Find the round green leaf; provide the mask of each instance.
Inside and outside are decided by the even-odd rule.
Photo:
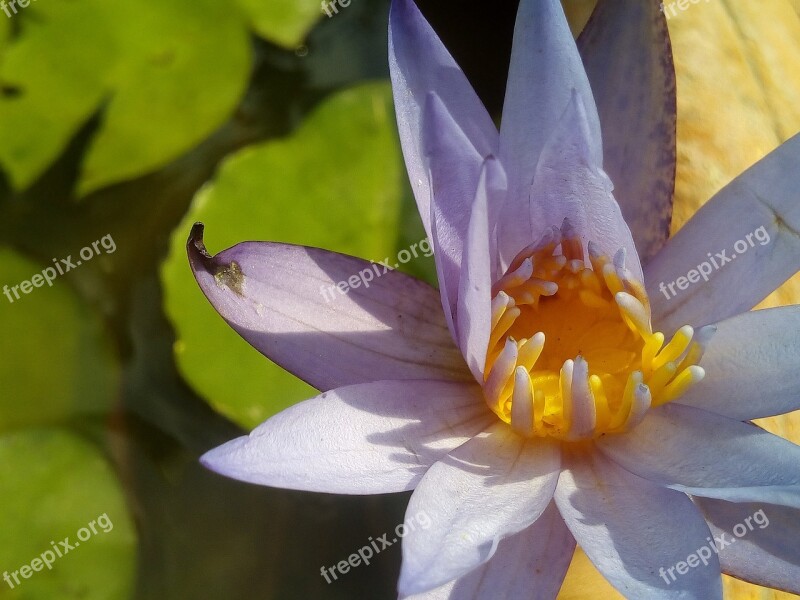
[[[116,393],[119,377],[119,370],[101,322],[77,298],[63,279],[55,278],[49,287],[40,273],[51,265],[40,265],[24,258],[10,250],[0,247],[0,330],[0,380],[3,388],[0,394],[0,430],[63,420],[78,415],[100,414],[107,411]],[[37,288],[28,283],[24,288],[14,287],[32,279],[41,286]]]
[[[0,488],[3,492],[0,498],[0,566],[4,580],[0,582],[0,596],[7,599],[44,600],[122,600],[130,597],[134,577],[136,536],[121,492],[118,488],[114,473],[96,448],[74,434],[58,429],[37,429],[1,434],[0,439]]]
[[[7,46],[0,75],[7,92],[0,97],[0,159],[16,189],[27,188],[62,151],[69,140],[97,109],[104,108],[102,123],[86,157],[79,187],[81,195],[108,184],[142,175],[178,157],[218,128],[233,111],[246,85],[250,68],[250,43],[242,15],[228,4],[212,0],[162,0],[142,3],[136,0],[49,0],[34,2],[19,12],[20,34]]]
[[[246,148],[225,161],[216,180],[198,194],[187,217],[173,235],[170,255],[163,268],[162,277],[166,291],[165,308],[177,331],[176,356],[182,374],[217,410],[245,427],[252,427],[283,408],[315,394],[314,390],[267,360],[239,337],[215,312],[197,287],[188,265],[185,246],[192,223],[199,220],[206,224],[206,242],[212,253],[246,240],[272,240],[316,246],[377,260],[393,255],[396,243],[402,190],[402,161],[396,136],[389,85],[382,83],[363,85],[338,94],[319,107],[291,137]]]
[[[293,48],[299,45],[313,25],[323,13],[321,9],[321,0],[236,0],[249,19],[251,25],[258,35],[285,47]]]
[[[104,125],[94,140],[85,161],[78,192],[82,195],[105,185],[146,173],[176,158],[209,135],[230,117],[245,89],[250,69],[250,41],[241,17],[229,3],[216,0],[162,0],[145,3],[129,0],[128,15],[117,15],[118,43],[126,54],[112,77],[111,84],[116,91],[104,113]]]
[[[0,76],[6,91],[0,98],[0,159],[14,188],[21,189],[29,186],[62,151],[70,138],[101,103],[109,74],[121,51],[115,42],[113,5],[97,0],[78,0],[71,2],[57,1],[34,2],[15,17],[20,27],[19,35],[7,44],[0,69]]]

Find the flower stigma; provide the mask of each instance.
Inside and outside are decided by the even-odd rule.
[[[565,441],[578,441],[626,431],[640,423],[649,409],[677,399],[706,375],[698,363],[715,328],[706,326],[695,332],[691,326],[681,327],[667,344],[663,333],[651,331],[650,303],[644,287],[625,267],[625,252],[621,249],[612,259],[599,252],[595,244],[589,241],[587,261],[581,241],[566,218],[561,228],[553,227],[537,242],[521,250],[492,289],[492,330],[488,347],[483,389],[487,404],[496,415],[526,437],[550,437]]]

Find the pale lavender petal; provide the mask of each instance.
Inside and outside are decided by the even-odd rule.
[[[559,0],[522,0],[517,17],[501,127],[500,158],[509,179],[509,194],[504,211],[500,240],[500,251],[507,265],[517,252],[540,236],[546,226],[531,221],[530,203],[537,200],[528,196],[534,173],[541,152],[566,108],[574,91],[581,97],[586,111],[589,151],[593,164],[602,165],[602,145],[599,120],[587,77]]]
[[[695,502],[704,513],[716,541],[722,571],[737,578],[767,587],[800,594],[800,515],[799,509],[760,503],[735,503],[703,498],[695,498]]]
[[[676,162],[676,103],[675,76],[670,39],[660,2],[653,0],[601,0],[577,41],[592,88],[603,128],[603,146],[605,170],[615,185],[614,195],[631,230],[641,259],[645,262],[659,250],[668,237],[670,231]]]
[[[682,404],[693,406],[742,421],[777,415],[800,409],[800,305],[748,312],[716,324],[716,329],[699,364],[705,369],[705,378],[676,401]]]
[[[496,281],[503,275],[502,262],[498,248],[498,228],[507,194],[508,184],[505,170],[499,160],[489,156],[485,164],[486,170],[486,193],[488,205],[489,240],[489,251],[492,283]]]
[[[447,326],[453,341],[457,345],[459,340],[457,328],[458,296],[457,290],[451,290],[448,286],[445,270],[445,263],[441,260],[435,260],[435,265],[439,287],[439,292],[442,308]],[[436,249],[440,247],[440,241],[438,237],[438,228],[436,225],[436,217],[435,204],[432,200],[430,203],[430,240],[435,254]]]
[[[800,135],[796,135],[733,181],[707,202],[667,244],[646,267],[646,282],[652,305],[654,329],[670,334],[686,323],[696,327],[716,322],[751,309],[800,268],[800,202],[796,201],[800,178]],[[702,279],[699,274],[701,270],[708,273]]]
[[[438,292],[419,280],[360,259],[318,249],[270,242],[244,242],[211,257],[203,245],[201,224],[193,228],[188,245],[189,261],[202,291],[224,319],[253,346],[276,363],[321,390],[383,379],[434,379],[466,381],[472,379],[457,348],[452,342],[443,318]],[[344,295],[334,285],[343,281],[349,289]]]
[[[457,600],[462,597],[457,595],[454,592],[455,585],[459,580],[455,580],[432,590],[408,596],[397,596],[402,600]]]
[[[571,456],[565,455],[566,468],[562,473],[555,492],[555,501],[570,530],[591,561],[611,584],[627,598],[645,598],[649,600],[702,600],[723,599],[719,562],[714,555],[707,566],[701,565],[671,579],[668,569],[706,544],[709,530],[700,513],[685,494],[664,488],[634,475],[617,466],[597,452],[587,451]]]
[[[528,527],[542,514],[552,498],[560,462],[558,445],[548,441],[528,440],[516,435],[505,423],[496,423],[485,432],[453,451],[430,468],[412,495],[406,514],[408,521],[416,515],[425,514],[430,522],[429,528],[409,528],[403,543],[403,563],[398,587],[401,597],[431,590],[468,573],[491,558],[501,540]]]
[[[491,159],[484,164],[478,185],[467,234],[459,285],[458,318],[459,343],[463,354],[476,380],[482,383],[491,328],[491,289],[492,285],[489,223],[488,218],[488,180],[491,167],[497,160]]]
[[[694,495],[738,502],[766,502],[800,508],[800,447],[751,424],[730,419],[692,407],[669,404],[652,410],[642,422],[629,433],[605,436],[597,442],[598,448],[622,467],[655,483]]]
[[[634,277],[641,280],[642,273],[633,239],[612,193],[613,185],[598,163],[593,162],[589,143],[590,129],[585,108],[580,95],[574,94],[569,104],[542,151],[531,190],[531,209],[529,221],[543,227],[560,226],[567,217],[575,231],[581,236],[584,250],[590,241],[607,256],[612,257],[621,249],[625,249],[627,257],[626,266]]]
[[[406,164],[423,223],[430,238],[430,189],[427,164],[424,158],[422,119],[427,96],[431,91],[439,97],[477,152],[483,157],[498,153],[499,135],[493,122],[463,73],[418,9],[412,0],[392,0],[389,30],[389,63],[399,130]]]
[[[437,270],[441,275],[440,280],[443,306],[448,310],[458,307],[459,283],[468,228],[470,224],[473,203],[484,159],[473,147],[438,96],[429,93],[425,107],[424,118],[424,152],[430,168],[432,213],[431,217],[432,239]],[[488,222],[483,227],[488,240]]]
[[[464,576],[432,591],[409,596],[408,600],[551,600],[556,598],[574,553],[575,541],[552,501],[543,514],[530,526],[521,532],[503,539],[498,545],[496,553],[489,561]]]
[[[476,385],[430,381],[383,381],[339,388],[288,408],[265,422],[248,435],[233,440],[206,453],[200,460],[205,466],[228,477],[252,483],[288,489],[345,494],[373,494],[395,492],[413,489],[431,465],[487,427],[494,419],[483,402],[480,388]]]

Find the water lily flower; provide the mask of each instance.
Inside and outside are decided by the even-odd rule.
[[[209,256],[197,224],[188,243],[190,263],[201,289],[224,319],[261,353],[324,393],[283,411],[254,430],[203,455],[202,464],[229,477],[270,487],[344,494],[374,494],[413,490],[406,520],[425,512],[432,527],[407,529],[399,585],[401,598],[555,598],[577,543],[611,584],[628,598],[709,600],[722,597],[721,572],[763,585],[800,593],[800,448],[749,421],[800,409],[800,310],[795,306],[747,312],[798,269],[800,213],[796,198],[800,136],[785,143],[713,197],[675,237],[667,241],[674,172],[674,78],[666,28],[656,2],[601,2],[580,40],[583,62],[558,0],[523,0],[520,4],[501,128],[497,129],[464,75],[411,0],[393,0],[390,22],[390,64],[402,147],[423,223],[434,245],[439,290],[397,271],[379,272],[367,261],[314,248],[267,242],[246,242]],[[330,303],[318,290],[362,273],[362,283]],[[771,526],[751,526],[759,510]]]

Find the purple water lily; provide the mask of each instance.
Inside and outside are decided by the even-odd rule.
[[[434,246],[440,290],[393,270],[328,302],[318,290],[370,269],[371,262],[322,250],[271,242],[245,242],[212,257],[206,252],[199,224],[188,241],[189,260],[201,289],[226,321],[264,355],[325,393],[283,411],[251,432],[205,454],[203,464],[229,477],[274,487],[345,494],[371,494],[413,490],[406,518],[425,513],[432,527],[408,529],[398,592],[417,598],[555,598],[577,543],[612,585],[629,598],[721,599],[721,571],[766,586],[800,592],[800,448],[748,422],[800,408],[800,311],[796,306],[747,312],[798,269],[800,212],[796,197],[800,137],[793,138],[723,189],[671,240],[666,241],[674,179],[674,76],[665,24],[656,2],[602,0],[580,40],[583,62],[558,0],[522,0],[517,21],[506,100],[499,133],[463,74],[411,0],[394,0],[390,25],[390,63],[402,146],[423,223]]]

